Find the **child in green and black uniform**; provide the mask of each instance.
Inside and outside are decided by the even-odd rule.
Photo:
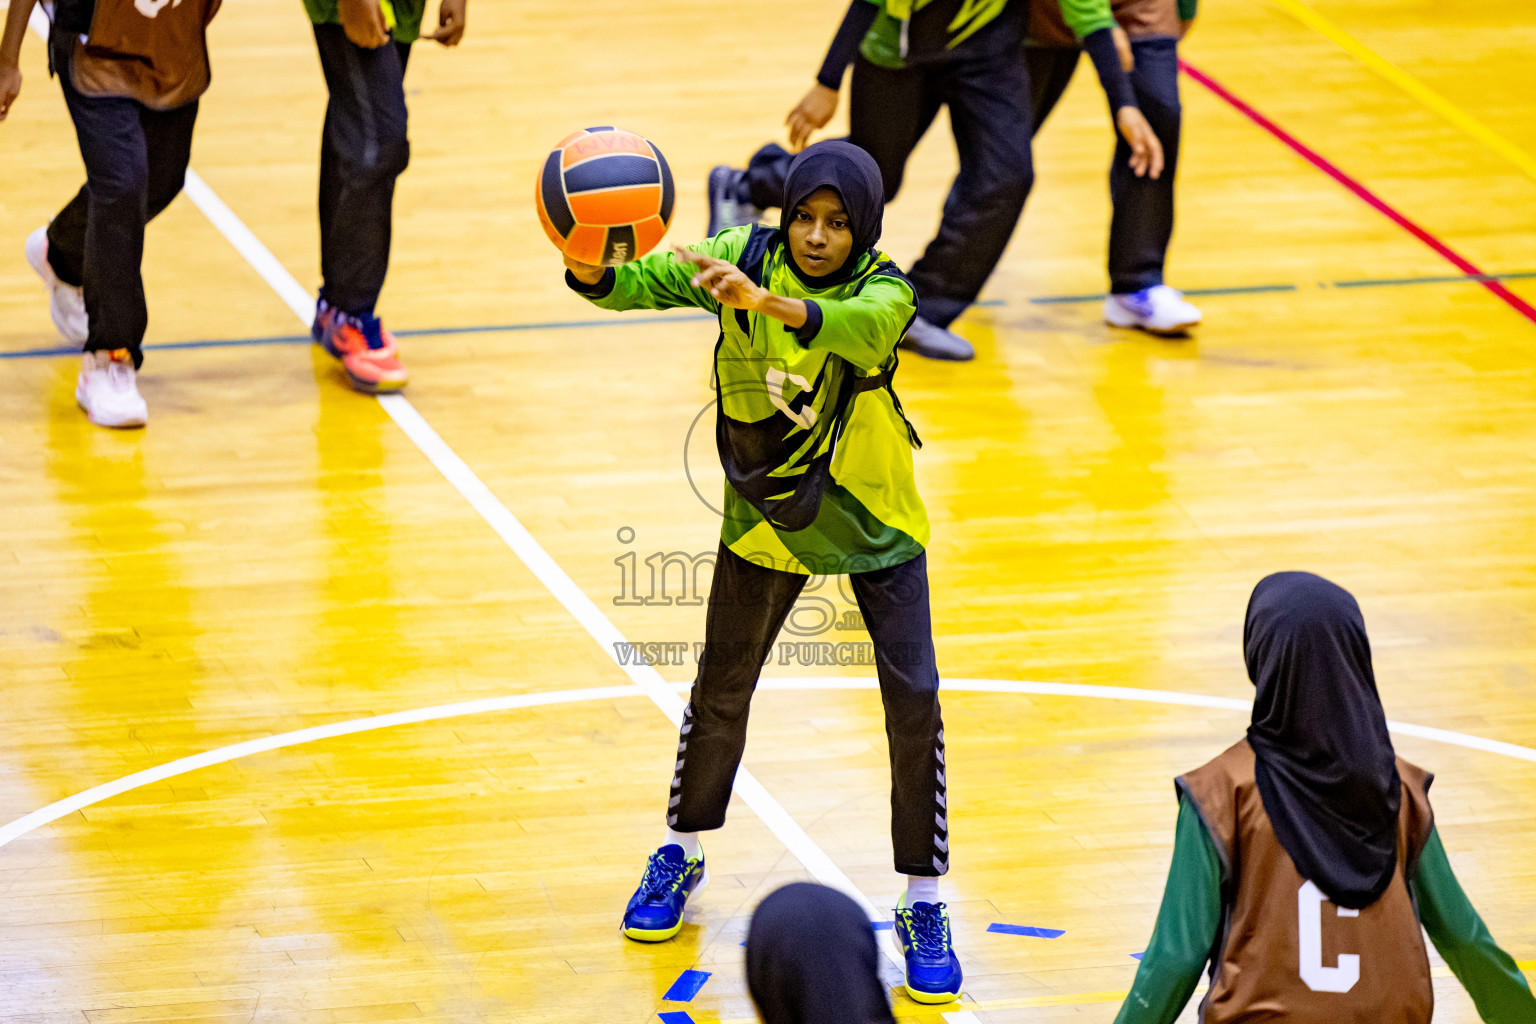
[[[1514,962],[1495,942],[1456,880],[1435,825],[1427,793],[1433,776],[1395,756],[1375,682],[1363,619],[1355,601],[1344,589],[1309,573],[1286,572],[1262,579],[1250,599],[1244,630],[1244,655],[1256,692],[1247,738],[1176,782],[1180,803],[1172,865],[1153,937],[1115,1024],[1170,1024],[1180,1014],[1208,961],[1212,980],[1199,1015],[1203,1024],[1233,1024],[1258,1020],[1357,1024],[1429,1024],[1434,1009],[1430,970],[1422,935],[1425,930],[1489,1024],[1530,1024],[1536,1020],[1536,1000]]]
[[[733,228],[678,254],[658,253],[612,270],[569,262],[568,285],[608,309],[699,307],[719,314],[720,332],[714,363],[718,390],[717,444],[726,476],[725,515],[707,616],[705,650],[683,721],[663,843],[651,856],[641,885],[625,910],[624,932],[633,939],[658,942],[678,933],[685,901],[706,879],[698,832],[721,827],[745,741],[749,702],[762,665],[809,574],[848,574],[875,649],[891,751],[894,864],[908,884],[897,910],[896,934],[907,954],[907,989],[919,1001],[942,1002],[958,997],[961,977],[936,879],[949,868],[943,732],[929,614],[925,548],[930,526],[914,483],[911,450],[917,440],[892,389],[896,346],[915,317],[916,293],[901,272],[875,245],[881,229],[883,192],[879,170],[871,156],[846,142],[824,142],[795,158],[784,186],[780,228]]]

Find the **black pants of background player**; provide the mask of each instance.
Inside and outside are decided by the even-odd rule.
[[[72,85],[70,59],[73,36],[56,30],[50,42],[50,56],[73,121],[87,177],[86,184],[52,220],[47,229],[49,262],[60,281],[83,289],[89,325],[85,351],[128,349],[136,368],[142,364],[141,344],[147,329],[148,315],[141,270],[145,227],[182,190],[199,106],[196,101],[168,111],[157,111],[128,98],[83,96]]]
[[[392,230],[392,208],[396,180],[409,164],[407,117],[403,79],[410,52],[409,44],[392,42],[374,49],[360,47],[348,40],[340,24],[313,25],[320,59],[329,94],[322,136],[319,195],[322,286],[320,296],[332,306],[351,315],[372,315],[388,269]]]
[[[897,873],[937,877],[948,870],[947,796],[942,722],[928,598],[925,554],[890,569],[850,574],[849,581],[874,646],[885,717],[891,767],[892,839]],[[720,546],[707,611],[705,648],[684,715],[668,812],[668,827],[693,833],[718,828],[724,823],[732,785],[745,746],[750,702],[765,658],[806,582],[807,576],[761,567]]]
[[[1140,108],[1164,147],[1165,165],[1160,178],[1137,177],[1129,166],[1131,150],[1119,134],[1109,177],[1113,210],[1110,231],[1108,264],[1113,294],[1126,294],[1163,283],[1163,272],[1174,219],[1174,188],[1181,124],[1176,40],[1162,37],[1132,41],[1135,68],[1129,77]],[[1031,85],[1032,123],[1039,129],[1063,93],[1081,59],[1077,47],[1025,47]]]
[[[850,141],[871,153],[881,170],[887,203],[896,197],[901,187],[907,160],[943,105],[948,107],[959,156],[959,172],[947,197],[937,235],[906,274],[917,292],[919,316],[945,328],[973,302],[1000,258],[1020,217],[1033,182],[1028,74],[1021,54],[1006,53],[901,69],[880,68],[861,57],[854,64],[850,96]],[[759,207],[778,206],[791,155],[775,144],[755,153],[746,171],[747,200]]]

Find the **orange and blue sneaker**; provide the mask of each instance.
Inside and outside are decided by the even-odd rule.
[[[951,1002],[959,998],[963,977],[961,966],[953,949],[947,909],[944,903],[915,902],[908,908],[904,893],[895,910],[893,933],[905,959],[905,987],[910,998],[919,1003],[932,1004]]]
[[[340,360],[353,388],[364,393],[375,394],[399,391],[407,385],[408,373],[399,361],[395,337],[383,328],[380,320],[373,315],[357,316],[345,314],[322,299],[317,302],[316,314],[311,331],[313,337],[329,354]]]
[[[623,934],[629,939],[646,942],[660,942],[672,938],[680,931],[684,907],[690,895],[703,889],[708,882],[703,853],[695,859],[687,859],[683,848],[677,844],[668,844],[657,849],[650,857],[641,883],[626,907],[622,927]]]

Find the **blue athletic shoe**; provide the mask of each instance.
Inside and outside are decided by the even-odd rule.
[[[934,1004],[950,1002],[959,998],[963,977],[961,966],[953,948],[946,905],[917,902],[908,909],[904,893],[895,911],[894,935],[905,957],[905,987],[910,998],[919,1003]]]
[[[640,885],[626,907],[622,928],[623,934],[630,939],[647,942],[658,942],[673,938],[681,928],[683,911],[688,897],[703,888],[708,881],[702,850],[698,859],[686,859],[681,845],[669,844],[659,848],[650,857]]]

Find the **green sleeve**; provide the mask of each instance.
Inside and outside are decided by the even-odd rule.
[[[1191,21],[1195,19],[1197,15],[1198,5],[1198,0],[1178,0],[1178,15],[1181,21]]]
[[[689,283],[695,271],[694,265],[676,259],[671,250],[660,250],[614,269],[613,286],[606,294],[585,296],[596,305],[609,310],[658,309],[693,306],[719,314],[720,303],[706,291],[694,287]],[[750,226],[723,231],[712,238],[690,245],[692,250],[733,262],[739,257],[745,246]]]
[[[1079,40],[1098,30],[1115,27],[1117,23],[1113,16],[1109,0],[1059,0],[1063,20]]]
[[[389,0],[389,10],[393,16],[392,38],[399,43],[413,43],[419,38],[426,0]],[[339,6],[337,0],[302,0],[307,14],[313,24],[339,24]]]
[[[1134,983],[1114,1024],[1170,1024],[1176,1019],[1194,991],[1215,942],[1221,918],[1221,870],[1215,847],[1191,800],[1181,794],[1172,864],[1151,941],[1138,969]]]
[[[1510,956],[1498,946],[1456,879],[1436,829],[1421,855],[1412,885],[1422,923],[1435,947],[1472,998],[1482,1020],[1488,1024],[1529,1024],[1536,1019],[1536,1004],[1526,980]]]
[[[826,349],[840,356],[859,369],[867,372],[880,366],[887,361],[916,312],[915,292],[903,278],[881,275],[870,278],[858,295],[844,300],[811,300],[820,311],[821,325],[807,347]]]

